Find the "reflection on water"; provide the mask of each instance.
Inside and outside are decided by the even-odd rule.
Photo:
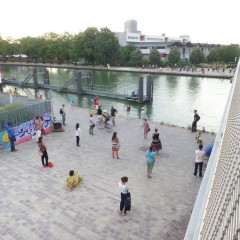
[[[139,117],[142,105],[146,106],[148,118],[157,122],[162,122],[179,126],[186,127],[191,124],[193,117],[193,110],[197,109],[201,116],[201,120],[198,124],[200,128],[205,127],[207,131],[217,131],[222,115],[231,85],[229,80],[206,78],[191,77],[163,75],[152,75],[154,81],[153,102],[149,102],[144,104],[139,104],[135,102],[131,102],[132,108],[131,117]],[[147,74],[111,72],[109,71],[93,71],[93,84],[104,86],[104,90],[119,93],[127,93],[130,95],[133,90],[137,89],[139,77],[143,76],[146,82]],[[50,84],[60,86],[76,76],[78,70],[49,68]],[[24,80],[28,75],[32,73],[33,67],[7,67],[3,66],[3,72],[2,77],[9,78],[14,75],[17,79]],[[116,107],[119,114],[126,116],[126,107],[127,101],[110,99],[99,97],[104,109],[109,111],[112,105]],[[89,109],[92,104],[90,95],[80,96],[75,95],[75,101],[78,106]],[[54,92],[52,94],[54,103],[59,105],[63,103],[68,104],[70,95],[71,94]],[[19,89],[19,93],[27,96],[34,95],[33,89]],[[45,97],[47,96],[47,90],[40,90],[41,94]],[[40,72],[38,76],[40,82],[43,80]],[[76,88],[76,83],[69,87]],[[5,90],[9,89],[10,86],[6,86]],[[144,82],[144,92],[146,83]]]

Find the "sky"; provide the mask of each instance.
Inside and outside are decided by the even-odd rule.
[[[0,6],[1,10],[0,17],[0,36],[5,39],[9,37],[16,39],[28,36],[36,37],[41,36],[45,33],[53,32],[59,34],[66,32],[73,34],[84,31],[89,27],[95,27],[99,30],[106,27],[113,32],[124,32],[124,22],[132,19],[137,21],[138,30],[142,32],[142,34],[160,36],[163,32],[169,37],[178,37],[181,35],[189,35],[192,42],[210,43],[215,44],[240,44],[239,15],[238,0],[200,0],[167,0],[163,1],[159,0],[149,0],[145,1],[135,0],[124,0],[120,1],[110,0],[15,0],[3,0]]]

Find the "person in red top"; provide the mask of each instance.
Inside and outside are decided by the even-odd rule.
[[[96,108],[97,109],[98,109],[99,101],[98,96],[95,96],[94,100],[94,104]]]

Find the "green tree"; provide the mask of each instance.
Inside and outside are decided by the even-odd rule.
[[[140,50],[139,49],[135,49],[131,54],[130,58],[131,66],[138,67],[142,66],[142,62],[143,56]]]
[[[218,48],[213,48],[213,50],[212,48],[207,56],[207,62],[209,63],[213,63],[219,61],[219,55]]]
[[[97,61],[105,66],[108,64],[115,65],[118,60],[118,55],[120,47],[118,40],[113,32],[112,32],[107,28],[101,28],[99,33],[96,38],[96,55],[95,53],[96,59]]]
[[[130,63],[131,57],[132,52],[136,49],[136,47],[129,45],[128,46],[122,47],[120,47],[119,52],[119,64],[122,66],[130,66],[131,62]]]
[[[71,59],[75,64],[82,59],[86,60],[85,59],[84,52],[84,38],[83,33],[79,32],[78,34],[74,35],[72,41],[72,45],[70,49],[70,55]]]
[[[94,65],[95,63],[96,58],[95,54],[96,48],[96,40],[99,33],[98,29],[93,27],[89,28],[88,28],[83,32],[82,37],[82,39],[83,55],[86,62],[91,64]]]
[[[169,65],[173,66],[179,62],[180,60],[180,52],[177,47],[173,47],[170,51],[168,57],[168,61]]]
[[[240,55],[240,49],[238,45],[232,44],[230,45],[225,46],[221,46],[218,48],[219,60],[220,61],[221,61],[225,63],[234,62],[236,57],[239,57]]]
[[[155,65],[159,66],[161,62],[161,56],[158,50],[157,49],[153,49],[150,54],[149,57],[150,63],[151,65]]]
[[[199,64],[204,62],[205,61],[205,57],[200,47],[195,47],[197,48],[194,48],[190,54],[189,60],[191,64]]]

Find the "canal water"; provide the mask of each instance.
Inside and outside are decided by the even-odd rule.
[[[220,123],[228,95],[231,87],[231,82],[227,79],[222,79],[201,77],[172,76],[170,75],[156,75],[152,74],[154,87],[153,94],[153,101],[142,104],[133,101],[129,102],[132,106],[131,116],[135,118],[139,118],[142,106],[145,107],[148,118],[153,121],[183,127],[187,127],[191,125],[193,118],[193,110],[197,109],[201,117],[198,125],[201,130],[204,126],[206,130],[216,132]],[[146,84],[147,74],[143,74],[122,72],[100,71],[93,71],[93,84],[100,86],[102,90],[118,93],[125,93],[129,94],[137,88],[139,76],[142,76]],[[57,86],[61,86],[73,77],[76,76],[77,70],[67,69],[49,68],[50,84]],[[15,66],[2,66],[3,70],[2,77],[7,79],[12,78],[19,80],[24,80],[28,75],[32,73],[33,67]],[[117,100],[109,98],[99,97],[100,103],[104,109],[110,111],[111,106],[115,106],[119,115],[126,116],[126,108],[127,100]],[[87,109],[91,108],[93,96],[87,95],[74,95],[76,106]],[[69,104],[69,99],[71,94],[52,91],[52,99],[54,104]],[[24,88],[17,91],[22,95],[34,97],[34,90],[29,88]],[[48,98],[47,90],[39,89],[44,98]],[[3,91],[7,91],[15,86],[6,85]],[[40,82],[42,81],[40,73],[39,75]],[[73,84],[70,88],[76,88]]]

